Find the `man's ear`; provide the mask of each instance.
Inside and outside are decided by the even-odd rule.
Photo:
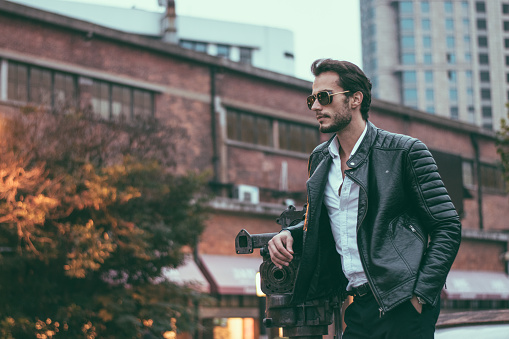
[[[350,100],[351,108],[355,109],[356,108],[361,106],[363,99],[363,93],[359,91],[357,91],[352,95]]]

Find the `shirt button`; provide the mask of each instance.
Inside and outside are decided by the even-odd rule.
[[[352,166],[356,164],[353,162],[350,163],[351,167]]]

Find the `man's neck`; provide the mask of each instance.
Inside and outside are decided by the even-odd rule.
[[[357,121],[352,120],[352,122],[344,129],[336,133],[337,138],[340,146],[340,156],[346,159],[350,157],[352,151],[356,143],[362,134],[365,128],[367,121],[361,119]]]

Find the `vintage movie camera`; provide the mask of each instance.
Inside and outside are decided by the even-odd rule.
[[[251,254],[255,248],[260,248],[260,253],[263,258],[263,262],[260,266],[261,290],[266,294],[266,307],[263,322],[266,327],[282,327],[284,337],[309,338],[316,339],[328,334],[328,327],[333,321],[334,314],[338,315],[339,302],[337,298],[321,299],[310,301],[300,304],[292,304],[293,289],[300,261],[302,250],[302,245],[294,242],[293,247],[294,252],[293,259],[288,266],[284,266],[280,269],[272,263],[268,248],[268,241],[278,233],[250,234],[243,228],[235,238],[236,254]],[[297,224],[304,219],[306,208],[305,204],[302,210],[296,210],[294,206],[289,206],[276,221],[283,228]],[[336,335],[339,335],[338,328],[339,321],[336,321]]]

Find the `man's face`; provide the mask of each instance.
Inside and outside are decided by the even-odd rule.
[[[311,108],[315,113],[320,126],[320,131],[323,133],[334,133],[342,130],[352,121],[352,111],[349,105],[349,101],[345,94],[337,94],[331,97],[332,101],[329,105],[321,105],[317,99]],[[335,72],[324,72],[315,78],[312,89],[313,90],[312,95],[322,91],[328,91],[331,93],[343,92],[345,90],[337,84],[339,77]]]

